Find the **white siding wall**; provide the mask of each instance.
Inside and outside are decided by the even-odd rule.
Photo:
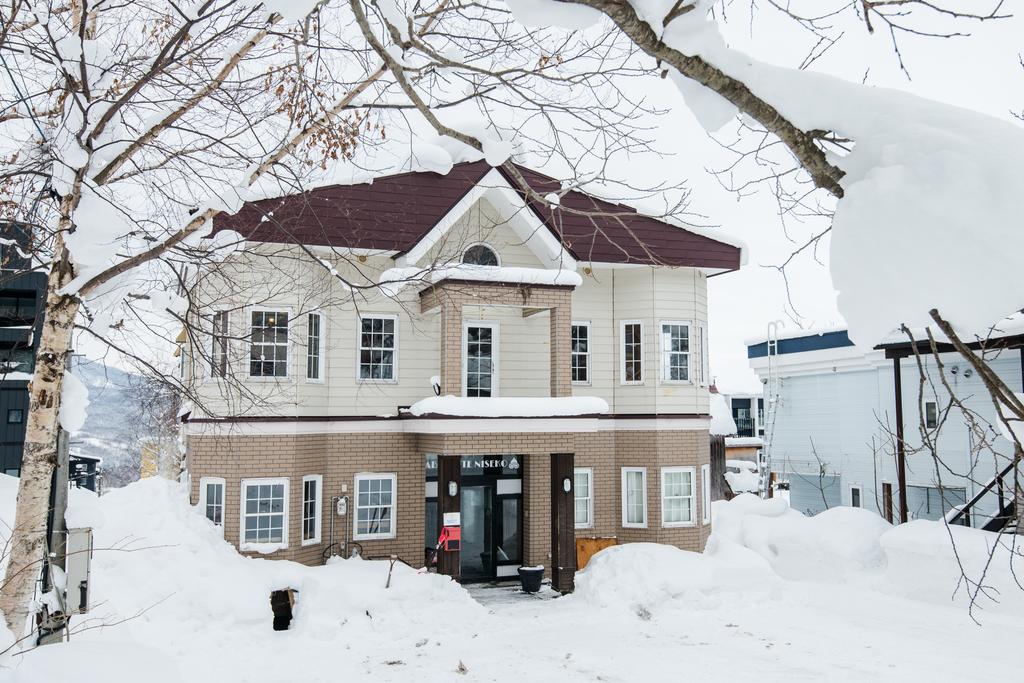
[[[850,505],[850,486],[862,486],[863,507],[882,511],[882,482],[892,482],[894,499],[898,493],[892,437],[887,432],[895,432],[895,411],[892,362],[873,354],[860,370],[834,371],[830,369],[787,376],[785,363],[798,362],[800,354],[780,355],[782,380],[772,448],[773,469],[814,477],[821,462],[828,473],[840,475],[842,504]],[[971,462],[971,432],[955,408],[938,441],[938,455],[944,466],[939,469],[930,453],[922,450],[920,402],[932,400],[944,407],[948,396],[929,361],[929,374],[937,384],[927,383],[924,397],[919,396],[918,372],[913,358],[902,361],[903,406],[907,452],[907,486],[943,486],[965,488],[967,500],[1005,464],[1012,450],[1002,437],[995,441],[996,450],[1003,456],[995,466],[990,452]],[[952,380],[956,393],[986,421],[994,420],[994,410],[977,375],[964,377],[965,362],[953,354],[943,356],[947,369],[955,365],[961,370]],[[992,367],[1013,388],[1021,387],[1020,357],[1014,352],[992,362]],[[995,500],[987,500],[981,509],[989,511],[995,508]],[[894,513],[898,515],[898,500],[894,500]]]
[[[232,382],[208,379],[208,362],[194,354],[201,404],[195,414],[228,415],[384,415],[432,394],[429,378],[440,373],[439,311],[420,314],[418,285],[407,286],[397,301],[381,296],[373,288],[349,291],[325,267],[295,247],[264,245],[229,259],[220,271],[201,277],[196,296],[209,309],[230,309]],[[575,395],[603,397],[615,413],[708,413],[708,395],[699,380],[701,353],[698,330],[707,320],[706,278],[699,270],[642,267],[596,268],[589,274],[580,268],[585,282],[573,293],[573,319],[591,322],[591,382],[573,387]],[[464,318],[499,321],[500,396],[548,396],[550,371],[549,313],[541,313],[524,318],[521,309],[474,305],[464,310]],[[458,261],[467,245],[481,240],[493,246],[506,266],[542,267],[540,262],[486,202],[477,203],[451,230],[448,237],[420,263]],[[255,305],[291,312],[289,377],[276,379],[248,378],[250,309]],[[399,315],[398,377],[396,382],[359,382],[357,376],[360,312]],[[658,326],[662,320],[691,321],[691,383],[669,384],[662,381]],[[640,318],[644,325],[644,382],[631,387],[620,383],[621,321]],[[357,285],[375,282],[382,271],[394,265],[390,256],[357,257],[317,252],[346,281]],[[306,314],[315,310],[325,313],[324,340],[326,351],[323,383],[306,381]],[[207,357],[211,343],[208,333],[199,340]],[[211,325],[207,317],[201,325],[208,332]]]

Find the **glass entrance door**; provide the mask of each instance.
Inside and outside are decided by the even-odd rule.
[[[493,486],[464,486],[462,490],[461,505],[462,537],[460,557],[461,577],[466,581],[492,579],[495,575],[494,565],[495,561],[493,531]]]

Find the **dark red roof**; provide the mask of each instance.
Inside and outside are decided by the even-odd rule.
[[[485,161],[458,164],[446,175],[427,172],[412,172],[378,178],[372,184],[327,186],[300,194],[248,203],[236,214],[215,219],[215,232],[229,228],[254,241],[396,251],[400,253],[411,249],[446,213],[492,169]],[[637,213],[634,209],[598,199],[573,190],[562,197],[561,206],[598,215],[581,215],[531,202],[531,208],[579,261],[646,264],[735,269],[740,266],[740,248]],[[560,189],[559,182],[529,169],[517,167],[531,188],[541,195]],[[518,187],[505,169],[498,168],[513,187]]]

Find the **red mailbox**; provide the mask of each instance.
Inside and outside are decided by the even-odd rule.
[[[446,551],[457,551],[460,549],[461,537],[461,526],[444,526],[439,537],[439,545]]]

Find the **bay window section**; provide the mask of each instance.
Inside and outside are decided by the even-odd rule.
[[[394,381],[396,376],[398,332],[396,316],[360,316],[359,362],[358,376],[361,381]]]
[[[200,481],[200,497],[199,506],[205,517],[220,528],[223,534],[224,491],[225,479],[216,477],[203,477]]]
[[[288,335],[289,313],[282,311],[266,311],[260,310],[251,312],[250,353],[250,377],[286,377],[288,362]]]
[[[497,353],[497,326],[493,324],[472,323],[465,326],[463,348],[464,365],[463,378],[464,395],[468,397],[489,397],[496,396],[498,392]]]
[[[690,345],[689,324],[681,322],[662,322],[661,326],[662,374],[662,380],[669,382],[684,382],[690,380]]]
[[[242,550],[265,550],[269,545],[278,549],[287,547],[288,485],[287,479],[277,478],[275,479],[253,479],[241,480],[241,538]]]
[[[691,467],[670,467],[661,469],[662,511],[662,523],[663,527],[690,526],[694,524],[695,510],[694,487],[695,469]]]
[[[305,475],[303,479],[302,522],[302,534],[301,539],[302,545],[309,545],[319,543],[321,539],[321,511],[322,503],[321,499],[322,481],[322,475]]]

